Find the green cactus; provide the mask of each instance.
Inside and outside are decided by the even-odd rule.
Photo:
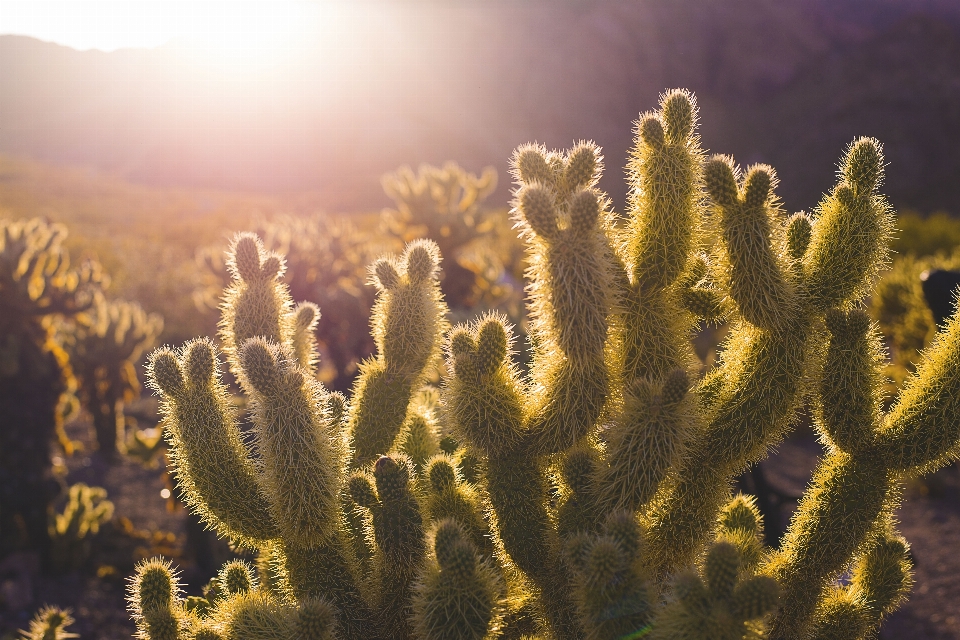
[[[65,640],[80,637],[76,634],[68,632],[66,628],[75,622],[69,610],[65,610],[52,606],[46,606],[39,610],[30,623],[29,629],[20,631],[23,640]]]
[[[229,364],[251,401],[257,457],[247,449],[218,373],[219,358],[210,340],[198,339],[178,351],[160,349],[151,357],[150,382],[162,395],[172,459],[189,503],[218,533],[259,552],[257,580],[243,564],[226,568],[202,601],[185,603],[173,594],[167,567],[162,606],[137,595],[156,564],[144,566],[134,584],[134,609],[145,637],[295,637],[299,633],[346,638],[614,638],[706,639],[863,637],[905,598],[911,582],[905,544],[890,525],[904,476],[929,472],[960,454],[960,319],[950,320],[890,409],[884,410],[879,342],[861,305],[885,259],[892,214],[877,190],[884,165],[878,141],[858,138],[845,153],[837,185],[811,214],[784,215],[778,204],[774,169],[757,165],[742,173],[728,156],[703,157],[696,132],[697,110],[692,94],[677,89],[663,95],[659,110],[641,116],[629,168],[632,194],[627,224],[620,224],[597,185],[603,163],[597,146],[585,142],[564,153],[526,144],[513,156],[517,187],[513,213],[529,254],[531,374],[523,376],[514,361],[513,328],[497,313],[448,330],[437,278],[439,256],[432,242],[411,242],[401,258],[381,258],[370,270],[379,292],[371,322],[378,354],[363,365],[349,402],[316,383],[314,343],[302,339],[317,310],[295,306],[278,278],[285,264],[250,235],[240,236],[231,251],[234,279],[225,296],[222,336]],[[763,523],[751,497],[730,495],[731,480],[783,438],[806,401],[828,450],[779,551],[763,547]],[[723,317],[732,327],[718,363],[702,376],[690,340],[697,323]],[[445,342],[446,370],[439,394],[423,388]],[[853,582],[838,587],[837,578],[849,569]]]
[[[154,345],[163,327],[163,318],[157,314],[148,314],[136,303],[120,301],[98,303],[94,311],[81,320],[66,325],[66,341],[73,371],[78,381],[77,394],[81,403],[92,415],[99,451],[109,458],[125,449],[125,425],[124,406],[139,397],[140,386],[135,367],[144,350]]]
[[[62,246],[67,229],[38,218],[19,222],[0,220],[0,548],[3,554],[25,548],[39,549],[44,554],[49,551],[48,510],[56,495],[51,489],[50,445],[55,433],[60,432],[67,394],[75,390],[76,384],[68,358],[55,332],[56,319],[84,313],[98,301],[102,277],[98,264],[89,262],[71,269],[68,252]]]
[[[66,571],[79,569],[87,560],[91,552],[91,540],[99,531],[100,525],[110,520],[113,516],[114,506],[107,498],[107,491],[100,487],[91,487],[83,483],[76,483],[69,488],[67,502],[62,513],[55,515],[50,527],[51,546],[51,563],[57,570]]]
[[[487,305],[495,304],[504,294],[497,285],[497,277],[504,268],[494,252],[482,249],[495,230],[496,216],[483,206],[484,201],[497,187],[497,174],[493,167],[486,167],[479,176],[467,172],[455,163],[447,163],[442,168],[421,164],[416,174],[407,165],[382,177],[383,190],[395,203],[396,209],[385,209],[381,215],[381,225],[388,234],[408,243],[418,238],[428,238],[436,242],[447,261],[439,278],[445,300],[454,309],[475,308],[482,298]]]

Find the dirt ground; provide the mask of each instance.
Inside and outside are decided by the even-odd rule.
[[[39,575],[34,558],[17,558],[32,584],[19,583],[19,592],[32,591],[30,602],[13,610],[0,608],[0,640],[10,640],[18,629],[26,628],[34,610],[46,602],[72,608],[77,621],[72,630],[86,640],[115,640],[130,638],[135,631],[126,609],[125,586],[136,559],[162,553],[188,569],[181,578],[188,593],[198,593],[214,568],[230,555],[222,544],[204,548],[200,553],[209,557],[198,558],[185,551],[188,527],[186,514],[160,493],[170,486],[161,465],[151,470],[128,458],[115,465],[106,465],[98,456],[80,453],[65,461],[69,470],[68,483],[81,482],[105,487],[116,506],[115,521],[101,532],[94,555],[83,570],[54,576]],[[915,482],[906,487],[906,500],[898,513],[903,533],[912,545],[916,583],[909,601],[886,621],[879,636],[882,640],[960,640],[960,471],[955,464],[921,483]],[[811,431],[798,431],[780,446],[776,454],[762,463],[764,474],[774,488],[785,495],[801,493],[822,450]],[[788,500],[779,510],[781,528],[787,524],[796,504]],[[85,424],[71,424],[71,435],[75,438],[85,435]],[[18,568],[0,567],[0,577],[8,581]]]

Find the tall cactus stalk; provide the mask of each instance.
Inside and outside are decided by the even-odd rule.
[[[495,313],[447,330],[437,277],[439,254],[432,242],[414,241],[400,258],[381,258],[370,271],[379,292],[371,325],[379,353],[364,365],[349,401],[315,381],[316,354],[309,338],[318,309],[295,305],[278,279],[285,264],[250,235],[239,236],[229,255],[234,279],[225,296],[221,336],[227,361],[250,400],[256,455],[247,447],[219,374],[220,355],[206,338],[153,353],[150,382],[162,396],[174,468],[189,504],[220,534],[259,553],[259,578],[228,567],[203,601],[179,599],[170,567],[159,561],[142,565],[130,596],[142,638],[407,638],[417,640],[502,638],[615,639],[865,638],[905,598],[911,583],[907,547],[890,518],[904,475],[929,472],[960,453],[960,320],[952,319],[887,415],[881,411],[880,349],[861,304],[885,258],[892,213],[878,191],[884,165],[878,141],[858,138],[846,152],[837,184],[811,214],[786,215],[777,203],[775,170],[761,164],[741,171],[729,156],[705,157],[698,144],[696,103],[686,90],[667,91],[656,111],[641,115],[629,168],[632,195],[625,225],[596,186],[603,168],[599,147],[585,142],[564,153],[526,144],[515,153],[515,223],[527,244],[532,362],[528,378],[515,365],[513,328]],[[828,450],[779,551],[763,548],[763,523],[751,497],[730,495],[731,480],[788,434],[799,408],[810,402]],[[722,319],[732,326],[719,363],[702,376],[689,339],[699,322]],[[446,366],[437,406],[422,389],[445,348]],[[836,581],[847,570],[853,578],[846,586]]]

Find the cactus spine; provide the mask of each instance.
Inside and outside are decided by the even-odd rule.
[[[163,398],[175,466],[190,504],[221,534],[260,552],[260,583],[236,567],[223,575],[204,603],[187,606],[172,594],[146,608],[134,597],[135,613],[149,639],[179,628],[180,637],[293,637],[309,628],[316,637],[454,639],[530,636],[598,640],[645,636],[673,640],[866,637],[905,596],[911,583],[905,544],[890,524],[902,476],[934,470],[960,451],[960,320],[952,319],[887,415],[880,410],[879,347],[860,305],[886,252],[892,214],[878,191],[884,165],[878,141],[860,138],[847,149],[837,185],[812,214],[784,215],[775,196],[776,174],[766,165],[740,171],[729,156],[704,157],[696,135],[697,109],[692,95],[679,89],[664,94],[658,110],[641,116],[629,168],[632,191],[628,224],[617,224],[606,197],[596,189],[603,158],[591,142],[560,153],[530,144],[516,150],[514,216],[529,253],[532,367],[526,379],[512,360],[513,329],[495,313],[446,331],[434,244],[414,241],[400,258],[382,258],[370,270],[379,292],[371,323],[379,354],[364,364],[349,402],[314,381],[315,355],[307,334],[318,310],[294,305],[278,279],[284,262],[248,234],[235,241],[230,261],[235,276],[224,301],[223,350],[251,401],[259,461],[246,448],[218,375],[219,359],[210,340],[196,340],[179,351],[160,349],[151,357],[151,381]],[[763,548],[761,519],[750,497],[730,495],[729,481],[787,434],[798,408],[809,399],[828,450],[780,551]],[[688,338],[698,322],[720,318],[733,325],[720,362],[702,378]],[[423,385],[445,341],[446,366],[438,411]],[[134,584],[138,590],[157,565],[145,565]],[[853,581],[842,588],[833,581],[851,566]]]

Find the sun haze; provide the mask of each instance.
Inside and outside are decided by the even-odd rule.
[[[201,0],[197,1],[43,0],[0,0],[0,34],[27,35],[80,50],[111,51],[124,48],[153,48],[172,43],[181,45],[200,56],[202,62],[218,67],[222,71],[262,68],[291,62],[305,45],[323,35],[324,26],[329,25],[336,8],[333,3],[302,2],[226,1]]]

